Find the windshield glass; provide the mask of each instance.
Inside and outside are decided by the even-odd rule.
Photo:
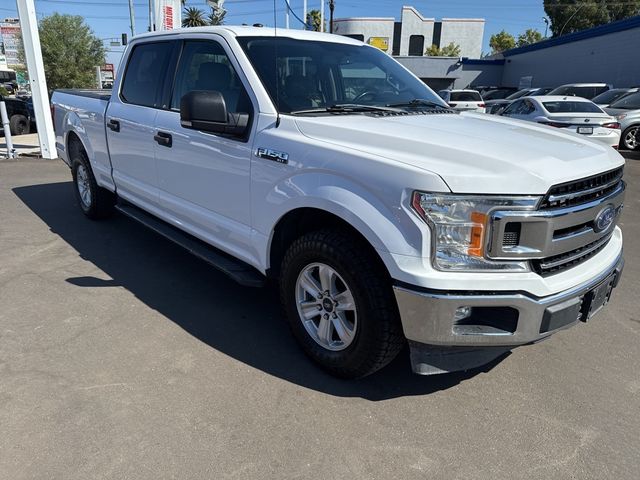
[[[272,99],[281,113],[288,113],[307,110],[324,110],[335,105],[348,104],[367,105],[377,107],[408,102],[417,99],[427,100],[442,106],[448,107],[427,85],[415,78],[393,59],[378,49],[362,45],[353,45],[320,41],[299,40],[283,37],[239,37],[238,40]]]
[[[450,101],[459,101],[463,102],[466,101],[477,102],[481,102],[482,98],[478,92],[472,91],[452,91],[450,94]]]
[[[528,89],[523,89],[525,90],[520,90],[505,98],[507,100],[514,100],[522,97],[530,93],[532,91]]]
[[[603,111],[596,105],[590,102],[566,101],[552,101],[548,102],[542,102],[546,110],[551,113],[603,113]]]
[[[640,92],[636,93],[630,94],[621,98],[615,102],[610,105],[610,108],[629,109],[640,109]]]
[[[603,93],[593,98],[592,101],[597,104],[607,104],[611,103],[617,99],[628,93],[628,90],[610,90]]]

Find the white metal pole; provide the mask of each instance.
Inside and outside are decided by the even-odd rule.
[[[7,158],[14,158],[15,156],[10,128],[10,123],[6,108],[6,105],[4,101],[0,101],[0,116],[2,123],[4,131],[5,142],[7,150]]]
[[[96,85],[98,89],[102,89],[102,84],[101,71],[100,66],[96,66],[95,69],[96,81]]]
[[[133,0],[129,0],[129,6],[130,22],[131,36],[134,37],[135,35],[135,24],[134,9]]]
[[[303,19],[305,23],[305,25],[303,25],[303,29],[307,30],[307,26],[306,25],[308,21],[307,18],[308,9],[307,0],[304,0],[303,3]]]
[[[321,18],[320,27],[320,31],[323,32],[325,31],[324,26],[324,19],[325,15],[324,12],[325,8],[325,4],[324,0],[321,0],[320,16]]]
[[[51,159],[57,158],[54,129],[50,111],[49,100],[43,62],[35,8],[34,0],[16,0],[19,14],[23,45],[27,64],[37,128],[42,158]]]

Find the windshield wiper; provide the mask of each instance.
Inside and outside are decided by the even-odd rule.
[[[356,113],[381,111],[386,112],[392,112],[397,113],[402,111],[391,106],[380,106],[360,104],[345,103],[343,104],[336,104],[325,107],[320,107],[312,109],[293,111],[290,114],[305,114],[326,112],[329,113]]]
[[[402,102],[398,103],[388,104],[387,107],[397,107],[395,108],[403,107],[408,107],[412,108],[425,107],[445,109],[450,109],[436,102],[428,100],[422,99],[414,99],[408,102]]]

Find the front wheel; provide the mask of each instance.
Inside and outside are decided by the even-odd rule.
[[[368,375],[387,365],[403,347],[404,341],[397,308],[388,276],[379,263],[362,243],[351,236],[331,229],[307,234],[295,241],[288,250],[283,261],[280,280],[281,300],[292,331],[305,353],[324,369],[337,376],[345,378],[356,378]]]
[[[639,126],[633,126],[626,129],[623,133],[621,139],[621,143],[620,148],[628,150],[635,150],[639,147],[638,131],[640,128]]]

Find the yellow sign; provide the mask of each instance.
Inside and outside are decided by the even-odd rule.
[[[370,37],[368,41],[368,44],[386,52],[389,48],[389,38],[387,37]]]

